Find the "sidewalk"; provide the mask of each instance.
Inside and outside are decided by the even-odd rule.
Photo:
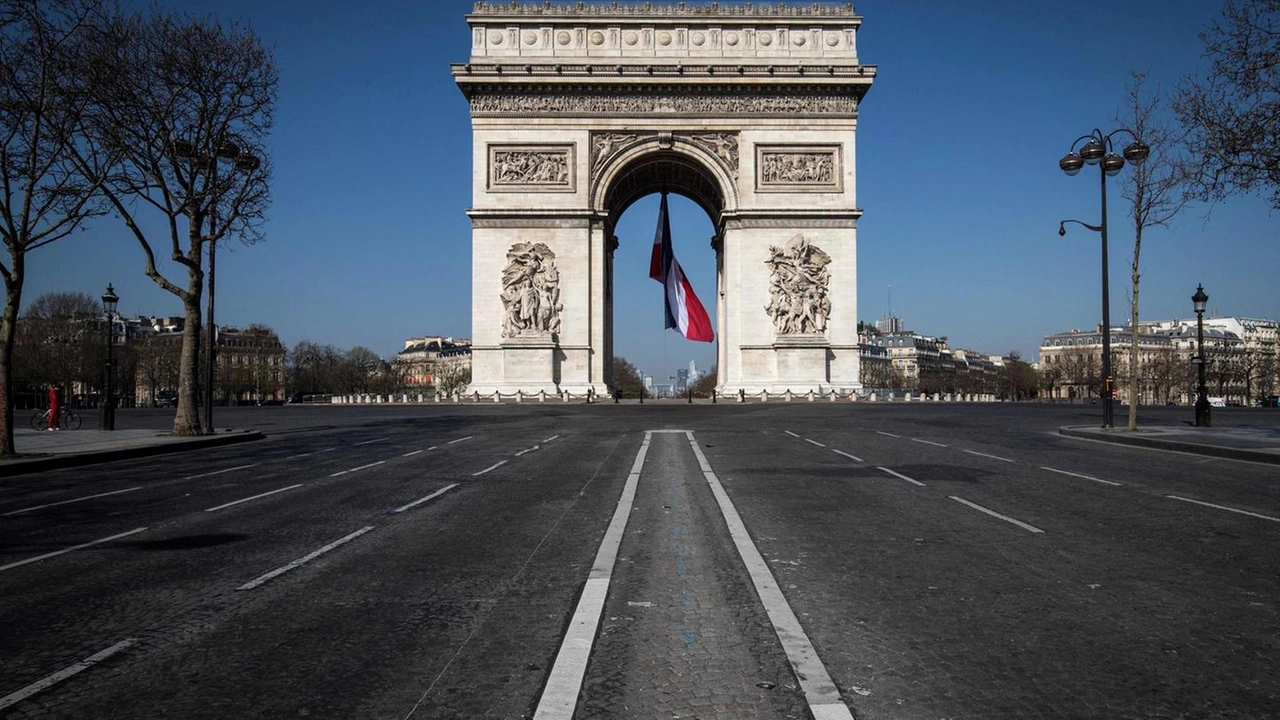
[[[263,435],[256,430],[238,429],[219,430],[212,436],[178,437],[161,430],[143,429],[107,431],[86,429],[67,431],[38,431],[27,429],[15,429],[15,448],[21,456],[9,459],[0,459],[0,478],[49,470],[229,444],[261,439]]]
[[[1280,426],[1213,427],[1205,428],[1185,425],[1181,426],[1140,426],[1137,431],[1131,432],[1124,428],[1105,429],[1097,426],[1076,426],[1060,427],[1059,432],[1064,435],[1108,442],[1254,462],[1280,464]]]

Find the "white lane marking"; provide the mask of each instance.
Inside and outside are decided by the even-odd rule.
[[[989,509],[956,496],[948,496],[952,499],[972,508],[989,515],[1016,525],[1033,533],[1045,533],[1040,529]]]
[[[1014,463],[1017,461],[1014,460],[994,455],[970,450],[962,449],[963,452],[973,455],[997,460],[1008,463]]]
[[[83,671],[137,644],[137,640],[131,638],[119,642],[72,665],[44,677],[0,699],[0,710],[11,706]]]
[[[306,453],[304,453],[286,457],[285,459],[295,459],[308,457],[314,455],[331,452],[337,449],[335,447],[332,447]]]
[[[544,440],[543,443],[548,443],[560,437],[559,434],[551,436],[551,437]]]
[[[919,486],[925,486],[925,483],[919,481],[906,476],[884,467],[877,466],[878,469],[890,475],[909,482]]]
[[[835,453],[853,460],[857,462],[864,462],[864,460],[858,457],[848,453],[838,450],[833,449],[834,454]]]
[[[1097,478],[1086,475],[1061,470],[1041,465],[1041,469],[1060,474],[1077,478],[1084,479],[1113,486],[1122,486],[1122,483]]]
[[[258,463],[247,465],[239,466],[192,476],[187,476],[184,480],[196,479],[214,476],[240,470],[256,467]]]
[[[526,449],[519,452],[515,453],[515,456],[518,457],[530,452],[536,451],[540,449],[541,445],[536,445],[531,448]]]
[[[947,445],[931,441],[921,439],[917,438],[910,438],[914,442],[944,448],[948,447]]]
[[[356,442],[355,446],[359,446],[371,444],[381,442],[390,438],[385,437],[382,438],[374,439],[357,443]]]
[[[374,526],[367,526],[363,528],[326,545],[319,549],[303,557],[262,575],[247,583],[238,587],[237,591],[251,590],[328,552],[374,529]]]
[[[4,513],[2,516],[11,516],[37,510],[69,504],[107,496],[115,495],[132,492],[143,488],[141,486],[131,488],[92,495],[79,498],[30,507]]]
[[[1213,508],[1241,514],[1249,516],[1274,522],[1280,522],[1280,518],[1260,514],[1234,508],[1191,499],[1173,495],[1166,495],[1168,498]]]
[[[440,446],[432,446],[426,449],[429,451],[432,451],[438,448]]]
[[[272,495],[300,487],[304,484],[300,483],[290,486],[281,488],[249,497],[230,502],[214,507],[205,509],[205,512],[213,512],[247,502]]]
[[[791,436],[795,438],[799,438],[800,436],[792,431],[786,430],[784,433]]]
[[[402,506],[391,511],[393,513],[402,513],[419,505],[427,502],[438,497],[460,485],[457,483],[453,483],[429,495]]]
[[[477,477],[485,474],[494,470],[503,465],[508,461],[502,460],[487,468],[476,473],[473,473],[472,477]]]
[[[902,436],[882,431],[876,431],[878,434],[889,437],[894,438],[899,438]]]
[[[408,457],[425,452],[422,450],[418,450],[403,454],[402,457]]]
[[[720,508],[735,545],[745,565],[790,663],[794,669],[813,716],[818,720],[853,719],[850,712],[808,637],[778,585],[774,576],[752,540],[739,514],[690,431],[687,437]]]
[[[378,461],[350,469],[337,472],[331,474],[330,477],[336,477],[361,470],[377,466],[385,463],[385,461]]]
[[[806,438],[805,441],[819,447],[825,447],[827,446],[823,444],[814,440]]]
[[[535,720],[572,720],[599,622],[602,615],[612,572],[632,508],[640,475],[651,443],[653,431],[646,431],[644,440],[632,466],[615,511],[596,556],[592,569],[563,640],[534,716]]]
[[[450,445],[462,442],[468,440],[473,439],[474,436],[468,436],[461,438],[450,441],[446,444],[450,444]]]
[[[85,543],[61,550],[48,553],[23,560],[0,566],[0,571],[3,571],[65,554],[95,545],[104,543],[146,531],[148,528],[142,527],[133,530]]]

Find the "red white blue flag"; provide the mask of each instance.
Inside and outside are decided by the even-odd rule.
[[[698,299],[682,269],[673,254],[667,203],[667,192],[662,192],[658,223],[651,258],[650,277],[665,285],[665,327],[678,329],[686,338],[695,341],[714,342],[714,334],[708,314]]]

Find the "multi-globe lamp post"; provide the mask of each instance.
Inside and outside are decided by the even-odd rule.
[[[1195,360],[1198,370],[1197,399],[1195,405],[1195,427],[1211,427],[1211,413],[1205,381],[1206,367],[1204,350],[1203,317],[1207,304],[1208,297],[1200,283],[1198,289],[1192,297],[1194,310],[1197,316],[1197,356]]]
[[[1114,406],[1112,392],[1114,381],[1111,370],[1109,292],[1106,179],[1119,173],[1127,162],[1139,166],[1148,156],[1151,149],[1129,129],[1120,128],[1105,135],[1097,129],[1076,139],[1067,155],[1059,161],[1060,168],[1069,176],[1075,176],[1086,165],[1099,165],[1101,182],[1101,221],[1099,225],[1093,225],[1077,220],[1060,221],[1059,236],[1066,235],[1066,223],[1075,223],[1101,235],[1102,337],[1102,369],[1103,381],[1102,404],[1104,428],[1114,428]],[[1133,139],[1119,155],[1114,152],[1113,137],[1123,132]]]
[[[114,417],[115,401],[113,389],[114,364],[113,359],[114,333],[114,321],[119,299],[115,293],[110,282],[106,292],[101,298],[103,308],[106,321],[106,360],[105,367],[104,400],[101,406],[99,420],[99,430],[114,431]]]

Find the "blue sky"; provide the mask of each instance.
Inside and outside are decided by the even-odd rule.
[[[948,337],[952,345],[997,354],[1016,350],[1033,360],[1045,334],[1097,325],[1100,317],[1099,236],[1075,227],[1059,238],[1058,221],[1067,217],[1097,223],[1099,211],[1097,170],[1067,178],[1056,165],[1075,139],[1096,127],[1111,130],[1132,69],[1146,70],[1152,87],[1170,88],[1203,64],[1197,33],[1221,11],[1217,0],[1139,0],[1078,2],[865,0],[855,5],[865,20],[858,39],[861,62],[878,66],[878,76],[861,109],[857,160],[858,204],[866,211],[859,228],[859,318],[873,322],[891,308],[912,331]],[[274,51],[281,75],[277,123],[270,143],[276,172],[265,243],[219,250],[217,321],[227,325],[268,324],[291,346],[304,339],[345,348],[362,345],[391,358],[411,335],[470,335],[470,127],[466,103],[451,78],[449,64],[469,59],[468,0],[378,0],[372,3],[161,0],[162,6],[248,22]],[[1280,317],[1275,244],[1280,218],[1256,197],[1185,210],[1172,227],[1148,230],[1143,242],[1142,316],[1149,319],[1192,316],[1190,297],[1203,282],[1214,312],[1259,317]],[[84,291],[96,297],[112,282],[126,314],[180,315],[180,303],[143,276],[143,255],[122,225],[106,217],[79,234],[31,255],[25,303],[51,291]],[[703,369],[713,365],[714,346],[690,342],[662,328],[661,287],[646,277],[658,203],[655,195],[629,208],[620,225],[617,261],[616,351],[661,380],[694,358]],[[709,219],[685,199],[672,196],[674,248],[700,296],[714,311],[714,260]],[[1133,229],[1126,225],[1117,185],[1110,186],[1112,320],[1119,325],[1127,319]]]

